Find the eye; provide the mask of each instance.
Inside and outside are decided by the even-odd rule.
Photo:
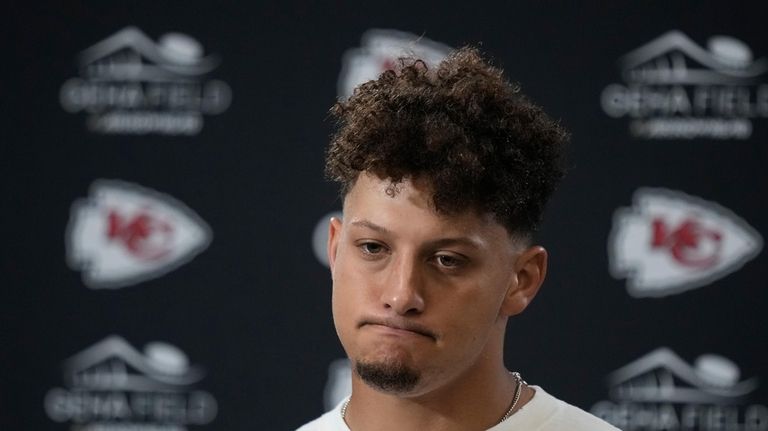
[[[358,245],[358,246],[363,253],[369,255],[376,255],[380,254],[385,251],[385,247],[382,244],[374,242],[365,242]]]
[[[435,258],[439,266],[446,268],[451,268],[449,269],[457,268],[461,266],[465,263],[465,259],[457,256],[451,255],[442,254],[440,255],[436,255]]]

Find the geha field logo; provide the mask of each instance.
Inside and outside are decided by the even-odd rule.
[[[70,220],[66,232],[67,262],[72,269],[81,271],[84,284],[91,288],[117,288],[131,285],[160,276],[187,262],[208,247],[212,237],[210,229],[202,219],[184,204],[169,196],[137,185],[115,180],[98,180],[91,186],[89,198],[77,200],[72,206]]]
[[[50,419],[56,422],[72,424],[70,430],[107,431],[185,431],[188,426],[209,424],[216,418],[218,408],[217,401],[209,392],[195,388],[204,376],[202,369],[190,365],[187,356],[176,347],[164,342],[153,342],[146,345],[143,352],[137,350],[121,337],[113,335],[83,350],[64,362],[64,387],[53,388],[47,392],[44,402],[45,411]]]
[[[338,98],[343,99],[349,98],[355,87],[365,82],[377,79],[382,72],[393,69],[397,66],[399,59],[405,56],[412,56],[422,59],[429,66],[434,66],[441,62],[452,50],[449,46],[431,40],[425,37],[406,32],[396,30],[370,29],[363,34],[360,47],[348,50],[343,54],[342,67],[338,83]]]
[[[60,102],[65,111],[72,113],[84,112],[88,115],[86,123],[89,130],[104,134],[133,134],[196,135],[203,129],[203,116],[221,114],[231,103],[231,89],[225,82],[204,77],[218,66],[219,60],[213,56],[204,57],[201,45],[190,36],[179,33],[164,34],[156,44],[136,27],[127,27],[86,49],[79,55],[80,77],[68,79],[60,89]]]
[[[754,59],[751,50],[747,44],[731,36],[713,36],[709,40],[706,48],[700,46],[683,33],[675,29],[626,54],[619,61],[624,83],[609,84],[602,92],[601,105],[606,114],[614,118],[630,118],[629,129],[632,136],[647,139],[689,139],[698,138],[721,139],[748,139],[753,130],[752,119],[768,118],[768,87],[765,83],[765,75],[768,70],[768,58]]]
[[[591,409],[592,413],[624,431],[768,431],[768,406],[749,403],[749,396],[758,388],[758,379],[754,377],[741,380],[739,367],[730,360],[720,355],[710,354],[700,355],[691,366],[668,348],[663,347],[649,353],[612,373],[608,377],[610,399],[597,402]]]
[[[618,279],[626,278],[627,291],[634,297],[660,297],[707,285],[737,270],[760,253],[763,241],[759,233],[731,211],[717,204],[679,192],[665,189],[641,188],[634,194],[632,207],[619,209],[614,213],[612,230],[607,243],[611,274]]]

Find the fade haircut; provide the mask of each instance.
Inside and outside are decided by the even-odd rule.
[[[342,197],[348,193],[363,171],[391,181],[388,193],[396,193],[398,184],[405,178],[426,179],[431,188],[433,206],[438,213],[452,214],[469,210],[492,214],[509,233],[528,237],[537,230],[547,200],[564,174],[563,161],[567,133],[538,107],[521,94],[519,86],[506,81],[501,70],[490,65],[475,48],[465,47],[456,51],[432,70],[422,60],[410,58],[401,59],[398,69],[384,72],[378,79],[360,85],[348,100],[337,102],[330,112],[338,127],[327,152],[326,176],[340,184]]]

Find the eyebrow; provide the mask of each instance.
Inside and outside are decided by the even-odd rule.
[[[476,249],[481,249],[481,242],[468,237],[450,237],[448,238],[443,238],[428,242],[429,247],[438,248],[453,245],[464,245]],[[382,234],[392,234],[392,232],[386,228],[366,220],[356,220],[351,222],[351,224],[358,227],[367,228]]]
[[[387,229],[382,226],[373,223],[367,220],[356,220],[350,223],[355,226],[367,228],[384,234],[391,234],[391,232]]]

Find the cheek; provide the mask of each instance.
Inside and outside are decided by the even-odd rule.
[[[505,291],[496,286],[480,284],[467,289],[452,302],[446,313],[455,317],[454,330],[465,338],[474,339],[487,336],[484,334],[498,322]]]
[[[350,300],[348,293],[346,292],[342,282],[335,280],[332,295],[332,312],[333,320],[337,335],[345,349],[348,349],[348,345],[349,337],[354,330],[355,320],[353,313],[354,309],[354,301]]]
[[[366,278],[352,268],[345,265],[344,260],[338,260],[334,275],[332,295],[332,309],[333,319],[337,335],[346,353],[351,357],[357,357],[361,348],[357,325],[364,312],[370,308],[365,306],[369,302],[370,287],[366,283]]]
[[[363,277],[345,264],[344,260],[339,260],[336,265],[333,278],[332,305],[334,320],[343,321],[353,317],[353,314],[361,309],[364,302],[367,289],[365,282],[365,277]]]

